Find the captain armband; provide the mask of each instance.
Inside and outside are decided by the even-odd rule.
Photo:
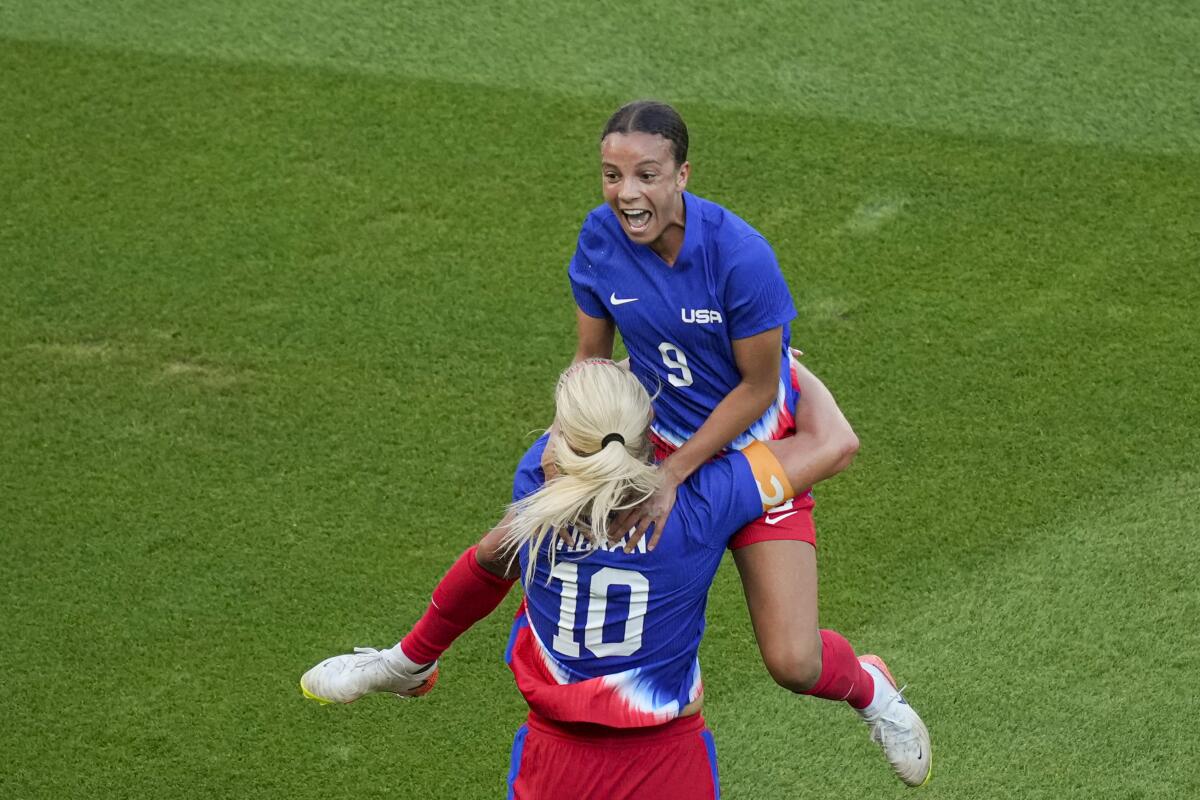
[[[795,492],[781,464],[764,442],[756,441],[740,451],[749,463],[760,497],[764,512],[796,496]]]

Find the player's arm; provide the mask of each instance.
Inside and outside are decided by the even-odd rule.
[[[778,396],[783,329],[778,327],[753,336],[732,341],[735,362],[742,378],[739,384],[720,402],[697,432],[662,464],[662,469],[675,485],[681,484],[697,469],[726,447],[764,414]]]
[[[589,358],[602,358],[611,359],[614,350],[616,329],[614,321],[607,317],[601,318],[593,317],[577,305],[576,309],[577,327],[577,346],[572,363],[576,363]],[[541,465],[547,480],[556,475],[553,445],[549,443],[542,454]],[[554,432],[553,422],[550,431]]]
[[[796,434],[787,438],[765,443],[779,461],[792,486],[801,491],[846,469],[854,459],[859,447],[859,440],[830,392],[814,374],[802,366],[797,365],[800,397],[796,410]]]
[[[665,477],[663,485],[652,497],[618,521],[617,530],[637,529],[630,535],[628,547],[632,548],[653,523],[655,531],[649,543],[650,550],[655,546],[673,506],[677,488],[697,469],[727,446],[765,413],[777,396],[782,345],[783,327],[777,327],[749,337],[732,341],[735,362],[742,380],[717,406],[697,432],[681,447],[659,465]]]
[[[576,310],[577,326],[577,346],[572,364],[588,358],[611,358],[613,353],[616,329],[614,321],[610,318],[601,318],[593,317],[577,306]]]

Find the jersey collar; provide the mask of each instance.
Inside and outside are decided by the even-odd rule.
[[[685,223],[684,240],[674,265],[676,269],[688,266],[703,240],[703,222],[699,199],[690,193],[685,191],[683,195],[685,207]]]

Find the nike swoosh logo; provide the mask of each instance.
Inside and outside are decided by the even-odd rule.
[[[611,304],[615,306],[637,301],[639,298],[618,298],[614,292],[610,296],[610,300]]]
[[[774,525],[787,518],[797,513],[795,511],[775,516],[766,516],[765,520],[767,524]]]

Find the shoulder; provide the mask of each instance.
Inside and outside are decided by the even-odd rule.
[[[685,483],[691,491],[700,496],[711,496],[714,489],[719,489],[723,486],[727,487],[736,481],[740,467],[744,466],[745,459],[739,451],[732,451],[708,462],[690,476]]]
[[[688,509],[682,517],[694,523],[695,530],[689,530],[688,534],[710,547],[724,549],[729,538],[747,522],[758,516],[757,491],[754,487],[752,474],[744,456],[736,451],[707,463],[698,470],[680,487],[676,505]]]
[[[743,260],[755,261],[759,255],[773,252],[765,236],[738,215],[717,203],[695,196],[695,206],[699,210],[705,235],[706,245],[723,263],[734,264]]]
[[[719,240],[727,242],[738,242],[749,237],[757,237],[765,240],[761,233],[745,220],[732,211],[717,203],[700,197],[693,196],[706,230]]]
[[[583,222],[580,232],[580,244],[584,246],[591,246],[601,245],[615,234],[621,234],[620,225],[611,208],[606,204],[600,204],[589,212]]]
[[[598,267],[610,261],[619,250],[620,238],[623,234],[611,208],[602,204],[591,211],[585,218],[580,230],[575,257],[572,260],[571,269],[573,277],[583,279],[586,275],[595,273]]]
[[[545,477],[541,465],[542,458],[548,439],[548,433],[538,438],[522,457],[519,462],[514,476],[513,487],[513,501],[520,500],[538,490],[545,483]]]

